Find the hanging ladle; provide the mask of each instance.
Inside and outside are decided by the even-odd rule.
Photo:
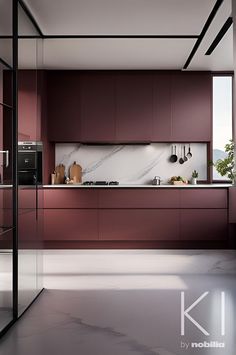
[[[176,154],[176,145],[174,146],[172,146],[172,155],[170,157],[170,162],[175,163],[178,159],[177,155]]]
[[[181,144],[181,156],[179,160],[179,163],[182,164],[184,163],[184,160],[182,154],[183,156],[183,148]]]
[[[187,155],[187,156],[189,160],[192,156],[190,145],[189,143],[189,147]]]
[[[187,158],[186,153],[185,144],[184,147],[184,158],[183,158],[185,162],[188,161],[188,156]]]

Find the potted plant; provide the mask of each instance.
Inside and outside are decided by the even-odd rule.
[[[192,173],[192,177],[191,182],[194,186],[195,185],[197,184],[197,179],[199,174],[198,173],[195,169]]]
[[[233,140],[232,141],[231,139],[229,143],[225,145],[225,151],[227,154],[227,156],[223,159],[218,159],[215,163],[211,164],[214,165],[217,171],[222,176],[227,176],[232,182],[232,184],[236,184],[236,173],[235,169],[234,152],[235,146]]]

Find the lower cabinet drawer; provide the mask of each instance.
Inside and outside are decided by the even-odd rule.
[[[99,210],[99,240],[121,240],[125,241],[136,240],[142,241],[153,240],[180,240],[180,210],[171,209],[171,210],[133,209],[114,210],[108,210]]]
[[[71,241],[82,240],[86,241],[91,240],[98,240],[98,210],[87,209],[44,209],[44,240],[48,241],[52,240],[65,241]]]
[[[220,240],[227,239],[228,227],[227,222],[227,209],[190,209],[186,210],[181,210],[181,219],[180,226],[181,240]]]

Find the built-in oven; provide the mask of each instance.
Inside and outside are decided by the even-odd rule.
[[[25,142],[18,142],[18,181],[19,185],[29,185],[42,184],[42,157],[43,147],[42,142],[36,142],[29,141]]]

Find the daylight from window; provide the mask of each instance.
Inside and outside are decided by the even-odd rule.
[[[214,76],[213,79],[213,161],[215,162],[219,159],[224,159],[227,155],[224,150],[225,144],[227,144],[232,137],[232,76]],[[227,180],[227,177],[222,177],[213,167],[213,180]]]

